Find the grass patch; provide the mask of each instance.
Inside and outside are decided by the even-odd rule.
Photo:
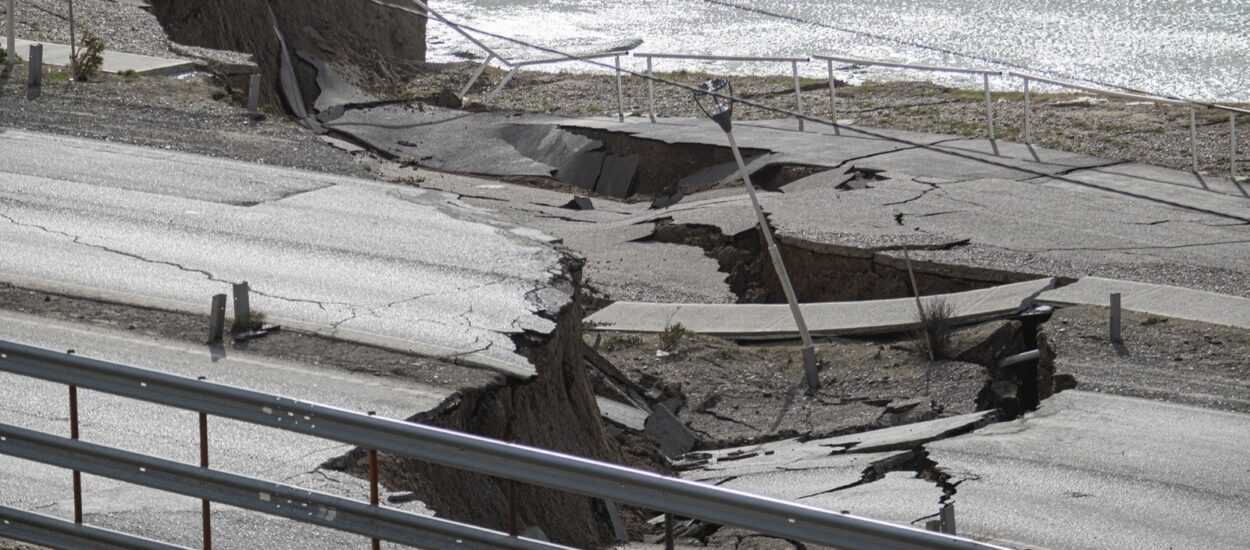
[[[919,326],[913,335],[916,348],[924,358],[930,358],[938,360],[949,359],[951,339],[954,331],[954,313],[953,306],[943,298],[933,298],[928,300],[922,300],[923,307],[917,312],[916,317]]]
[[[601,349],[607,353],[611,353],[619,349],[624,349],[636,347],[643,343],[642,339],[638,336],[634,335],[620,335],[618,336],[610,336],[601,342]]]
[[[677,350],[683,339],[690,333],[681,323],[676,323],[667,326],[659,335],[661,345],[659,349],[671,353]]]

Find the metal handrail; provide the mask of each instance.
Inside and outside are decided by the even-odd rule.
[[[1190,116],[1190,137],[1192,170],[1195,174],[1199,171],[1197,147],[1198,139],[1197,135],[1196,108],[1197,104],[1191,101],[1109,90],[1048,78],[1026,73],[1008,72],[1009,76],[1023,79],[1024,87],[1025,139],[1026,144],[1032,144],[1032,123],[1030,81],[1034,81],[1056,86],[1102,95],[1135,101],[1142,101],[1188,108]]]
[[[836,104],[837,99],[833,62],[850,63],[856,65],[876,66],[901,69],[981,75],[983,82],[986,108],[987,136],[991,142],[995,142],[995,129],[993,105],[989,77],[994,76],[1002,76],[1003,72],[999,71],[913,64],[869,60],[840,56],[833,56],[821,54],[815,54],[812,58],[825,61],[828,77],[830,100],[830,116],[836,132],[838,125]]]
[[[849,549],[1000,549],[993,545],[829,511],[572,456],[403,421],[369,416],[324,405],[11,343],[0,343],[0,371],[242,421],[406,456],[441,465],[694,518],[794,540]]]
[[[789,63],[791,67],[796,101],[796,109],[799,132],[804,131],[805,125],[803,118],[803,106],[798,64],[810,62],[811,57],[770,57],[748,56],[730,56],[691,54],[680,54],[646,52],[631,54],[636,57],[646,58],[648,80],[649,118],[651,123],[656,123],[655,94],[653,64],[653,59],[679,59],[713,61],[768,62]]]

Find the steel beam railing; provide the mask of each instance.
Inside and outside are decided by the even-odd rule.
[[[833,62],[867,66],[874,66],[899,69],[976,75],[980,76],[983,82],[986,109],[987,137],[991,142],[995,140],[995,132],[994,113],[990,83],[990,76],[1003,76],[1002,71],[936,66],[869,60],[847,57],[816,54],[811,58],[825,61],[828,75],[830,98],[830,118],[837,129],[836,93]]]
[[[804,542],[854,550],[995,549],[999,547],[962,538],[857,517],[572,456],[403,421],[370,416],[309,402],[11,343],[0,343],[0,371],[304,434],[464,470],[707,521]],[[74,441],[59,441],[54,443],[82,454],[92,449]],[[88,471],[88,464],[65,461],[63,465]],[[10,441],[0,445],[0,451],[9,452],[18,444]]]
[[[799,131],[804,131],[803,108],[801,86],[798,67],[799,63],[808,63],[811,59],[807,57],[772,57],[738,56],[704,55],[661,53],[640,53],[634,52],[632,56],[646,59],[648,77],[654,77],[653,66],[653,59],[699,60],[704,61],[725,61],[777,63],[788,63],[791,67],[796,103],[796,113],[801,116],[797,118]],[[648,78],[649,118],[652,123],[656,122],[656,118],[654,78]]]
[[[62,519],[0,506],[0,536],[7,539],[59,548],[89,548],[97,550],[190,550],[185,547],[173,545],[105,529],[73,523]]]

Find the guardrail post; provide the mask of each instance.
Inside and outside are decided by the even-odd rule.
[[[37,98],[41,95],[42,73],[42,56],[43,48],[41,44],[29,45],[28,64],[27,93],[27,99],[32,100]]]
[[[988,137],[990,141],[995,141],[995,135],[993,106],[988,73],[983,73],[984,89],[986,104],[986,109],[988,133]]]
[[[369,475],[370,491],[370,505],[375,507],[379,506],[379,492],[378,475],[377,450],[370,448],[368,452]],[[371,538],[371,550],[380,550],[380,539],[376,538]],[[375,416],[376,411],[368,411],[368,416]]]
[[[956,535],[955,509],[953,504],[945,504],[940,511],[940,516],[942,533],[953,535]]]
[[[1026,77],[1023,77],[1024,85],[1024,117],[1025,125],[1024,142],[1027,144],[1032,144],[1031,131],[1031,104],[1030,79]]]
[[[233,284],[234,323],[232,332],[236,332],[250,330],[250,319],[249,286],[246,280],[240,283]]]
[[[1110,320],[1110,340],[1114,343],[1123,343],[1121,328],[1121,293],[1111,293],[1109,310]]]
[[[73,469],[72,474],[73,507],[74,523],[81,525],[83,522],[81,472]],[[70,424],[71,439],[75,441],[79,439],[79,420],[78,397],[77,387],[73,385],[69,385],[69,402]]]
[[[620,55],[616,55],[614,58],[615,71],[617,94],[618,118],[618,122],[624,123],[623,100],[623,87],[620,63]]]
[[[513,67],[506,75],[496,87],[488,96],[483,103],[489,105],[515,75],[517,68]]]
[[[520,534],[518,511],[516,503],[516,482],[512,480],[504,480],[508,511],[507,524],[508,535],[515,537]]]
[[[199,435],[200,457],[200,467],[205,468],[209,468],[208,429],[207,413],[199,412]],[[202,546],[203,550],[212,550],[211,505],[210,500],[204,499],[201,503],[202,527]],[[206,377],[201,376],[197,379],[201,381],[206,380]],[[220,295],[224,299],[224,295]]]
[[[210,325],[208,343],[213,344],[222,342],[223,338],[225,317],[226,300],[227,298],[225,294],[218,294],[213,296],[210,309]]]
[[[674,519],[671,513],[666,513],[664,518],[665,540],[665,550],[674,550],[675,545],[674,536]]]
[[[791,61],[796,99],[796,111],[798,114],[798,126],[800,132],[804,131],[803,108],[801,91],[801,87],[798,70],[798,61]]]
[[[247,111],[253,118],[257,117],[259,113],[259,99],[261,83],[261,74],[252,74],[249,78],[249,90],[247,104]]]
[[[656,122],[655,94],[654,77],[652,62],[653,63],[652,57],[646,57],[647,63],[648,86],[649,106],[649,116],[651,124]]]
[[[1191,106],[1189,109],[1190,119],[1190,132],[1192,168],[1194,173],[1198,173],[1199,169],[1198,162],[1197,141],[1196,118],[1196,112],[1195,108]]]
[[[1237,180],[1237,170],[1236,166],[1237,162],[1237,147],[1236,112],[1230,112],[1230,176],[1235,184]]]
[[[16,63],[17,59],[15,40],[15,22],[16,18],[14,0],[7,0],[6,5],[6,29],[7,33],[6,48],[7,53],[6,66],[11,70]]]

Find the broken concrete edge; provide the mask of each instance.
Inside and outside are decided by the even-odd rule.
[[[1250,329],[1250,299],[1182,287],[1096,277],[1084,277],[1070,285],[1044,292],[1037,298],[1039,303],[1058,307],[1087,305],[1092,306],[1109,307],[1111,292],[1123,293],[1122,309],[1153,315],[1245,329]],[[1202,312],[1188,312],[1141,302],[1156,294],[1166,295],[1173,302],[1179,301],[1189,304],[1218,304],[1218,310],[1207,310],[1197,307]]]
[[[694,310],[696,314],[711,319],[723,318],[725,312],[740,308],[767,309],[783,317],[788,307],[784,304],[668,304],[633,302],[615,302],[587,318],[586,322],[593,325],[595,331],[659,333],[663,331],[681,309]],[[810,332],[817,336],[863,336],[889,334],[910,331],[919,328],[919,321],[911,320],[885,325],[847,327],[821,327],[813,322],[816,311],[824,306],[843,307],[858,305],[871,307],[876,304],[911,302],[913,298],[894,298],[894,299],[847,302],[806,303],[800,305],[808,319]],[[1036,290],[1011,307],[951,316],[952,322],[963,325],[1012,316],[1031,307],[1039,295],[1055,287],[1055,278],[1044,279],[963,292],[927,296],[923,299],[956,299],[961,296],[990,294],[996,289],[1018,285],[1041,284],[1042,288]],[[694,326],[685,326],[689,330],[706,335],[738,340],[771,340],[792,339],[798,337],[797,329],[785,330],[710,330]],[[649,321],[635,321],[629,324],[612,322],[613,309],[655,310]],[[985,298],[961,309],[974,309]]]
[[[529,380],[537,375],[534,366],[524,362],[511,363],[473,353],[467,353],[438,346],[423,344],[346,329],[339,329],[286,318],[268,318],[270,322],[282,326],[285,331],[320,337],[330,340],[353,343],[420,357],[446,361],[454,365],[493,371],[512,379]],[[70,284],[48,282],[14,274],[0,273],[0,283],[8,284],[18,288],[55,295],[150,309],[198,315],[206,313],[203,305]]]

